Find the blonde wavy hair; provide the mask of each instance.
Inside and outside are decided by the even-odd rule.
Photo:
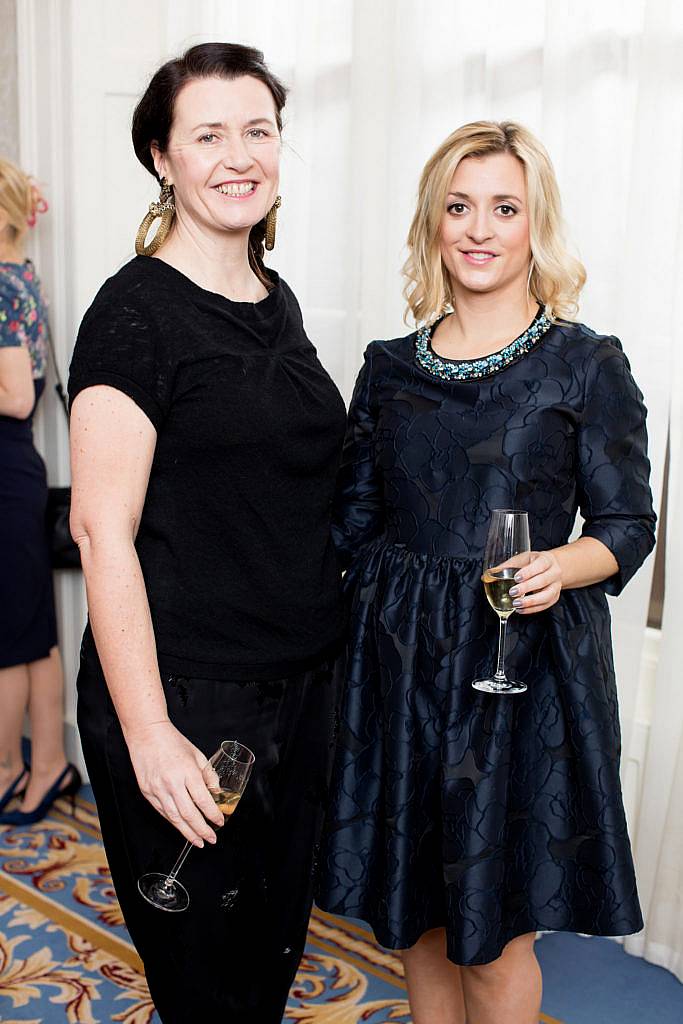
[[[34,222],[42,198],[32,178],[10,161],[0,157],[0,207],[7,215],[7,226],[12,244],[19,243],[28,229]]]
[[[450,277],[441,257],[440,246],[440,228],[453,175],[460,161],[466,157],[481,157],[495,153],[509,152],[518,158],[524,167],[527,190],[531,257],[527,289],[551,319],[573,320],[578,309],[578,297],[586,279],[584,264],[569,253],[564,238],[560,196],[553,166],[545,149],[529,130],[514,122],[477,121],[460,127],[445,140],[428,161],[421,175],[417,205],[407,240],[409,255],[403,269],[406,282],[403,293],[407,303],[406,320],[410,311],[417,324],[427,323],[447,310],[456,308]]]

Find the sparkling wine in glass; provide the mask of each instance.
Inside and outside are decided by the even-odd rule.
[[[225,740],[209,760],[202,773],[207,787],[217,806],[227,820],[232,816],[248,782],[255,758],[251,750],[235,740]],[[138,880],[138,888],[142,896],[150,903],[159,909],[172,912],[184,911],[189,905],[190,898],[186,889],[176,878],[193,844],[188,841],[169,874],[154,872],[147,873]]]
[[[523,682],[516,682],[508,678],[505,671],[505,649],[507,622],[515,610],[509,591],[515,584],[515,573],[530,561],[530,544],[528,518],[527,512],[513,510],[493,510],[486,543],[482,580],[487,600],[499,618],[499,640],[496,672],[491,677],[477,680],[472,684],[475,689],[491,694],[513,694],[525,692],[527,688]]]

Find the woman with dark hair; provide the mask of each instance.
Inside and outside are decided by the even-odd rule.
[[[313,854],[326,787],[335,695],[331,666],[344,628],[337,568],[330,536],[329,511],[345,419],[343,403],[305,333],[297,300],[283,280],[263,263],[264,249],[274,246],[284,88],[254,49],[236,45],[204,43],[157,70],[133,117],[133,142],[137,156],[163,187],[138,233],[136,257],[105,283],[82,322],[71,368],[73,489],[72,530],[80,548],[90,604],[79,673],[79,725],[116,891],[133,940],[143,959],[153,1000],[165,1024],[211,1019],[279,1024],[304,945],[312,895]],[[224,738],[236,738],[255,752],[253,776],[224,836],[214,833],[223,820],[201,775],[209,757]],[[191,903],[185,913],[163,913],[143,900],[136,883],[144,872],[169,870],[179,851],[181,835],[199,847],[182,868]],[[150,221],[162,220],[152,243],[145,244]]]

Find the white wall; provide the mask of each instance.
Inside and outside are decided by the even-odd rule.
[[[18,160],[18,134],[17,83],[17,49],[15,0],[0,0],[0,155],[13,161]]]
[[[20,163],[42,183],[50,203],[50,214],[40,218],[38,226],[31,234],[30,249],[45,285],[51,307],[51,325],[62,375],[66,373],[76,314],[72,287],[74,272],[71,242],[73,236],[72,211],[77,199],[69,177],[74,151],[67,141],[72,102],[68,77],[70,38],[65,18],[69,6],[54,0],[22,0],[17,5],[17,20]],[[64,662],[66,683],[65,710],[67,752],[70,758],[83,767],[75,724],[75,678],[81,635],[85,618],[85,600],[81,573],[58,572],[54,575],[60,645]],[[51,372],[35,426],[36,444],[46,460],[50,483],[57,485],[69,483],[68,433],[64,415],[50,386],[55,380]]]

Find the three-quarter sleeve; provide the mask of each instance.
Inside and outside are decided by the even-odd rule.
[[[106,285],[84,317],[79,331],[70,367],[68,390],[71,404],[83,389],[97,385],[108,385],[124,393],[136,403],[158,430],[170,406],[174,369],[167,342],[140,296],[127,297],[107,294]]]
[[[649,482],[650,465],[647,455],[646,411],[642,395],[631,374],[629,364],[617,338],[609,338],[596,349],[587,374],[584,409],[578,436],[578,485],[579,505],[584,521],[582,535],[597,538],[612,552],[619,566],[618,572],[603,582],[607,594],[618,595],[654,547],[656,521]]]
[[[381,533],[384,520],[382,485],[375,463],[376,413],[372,397],[372,344],[366,349],[364,364],[357,379],[349,410],[348,423],[337,483],[332,524],[332,533],[341,563],[345,566],[349,565],[363,544]]]

